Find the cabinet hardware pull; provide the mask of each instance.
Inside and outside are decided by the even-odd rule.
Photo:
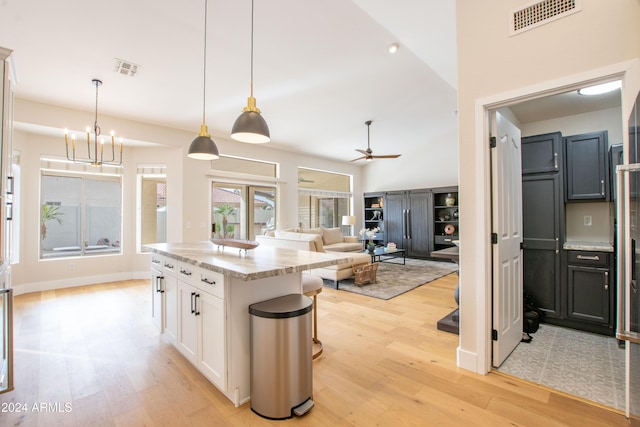
[[[605,291],[608,291],[609,285],[609,273],[607,272],[604,273],[605,280],[604,287]]]
[[[600,260],[599,256],[591,256],[581,255],[577,255],[577,259],[583,260],[587,260],[598,261]]]
[[[554,154],[554,167],[557,171],[558,167],[558,155],[556,151]]]
[[[164,293],[164,291],[162,288],[161,283],[164,278],[164,276],[157,276],[156,279],[156,292],[159,293]]]
[[[187,276],[191,276],[193,274],[189,271],[181,269],[180,272],[182,274]]]
[[[194,300],[195,309],[194,313],[196,316],[200,315],[200,311],[197,310],[197,301],[199,297],[200,299],[200,294],[196,292]]]
[[[605,194],[604,180],[601,180],[601,195],[604,196]]]
[[[195,312],[195,298],[194,298],[196,294],[195,292],[191,292],[191,298],[190,303],[191,307],[191,313],[194,314]]]
[[[174,269],[174,265],[165,263],[164,266],[164,267],[169,269],[172,270]]]
[[[160,260],[156,259],[153,259],[152,257],[152,263],[155,264],[160,264]]]
[[[216,283],[216,281],[214,280],[209,280],[209,279],[205,277],[206,278],[202,278],[201,281],[207,284],[211,285],[215,285]]]

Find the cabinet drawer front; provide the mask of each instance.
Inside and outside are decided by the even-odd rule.
[[[224,298],[224,277],[222,274],[204,269],[198,268],[198,273],[197,278],[199,282],[195,285],[204,291],[209,293],[215,296],[220,298]]]
[[[186,283],[193,284],[193,285],[197,284],[200,269],[197,267],[187,263],[179,262],[176,271],[177,271],[177,275],[180,280]]]
[[[609,267],[609,258],[610,254],[605,252],[577,251],[568,251],[568,264],[577,265],[587,265]]]
[[[453,241],[458,239],[458,235],[445,236],[437,235],[433,237],[436,244],[445,244],[454,245]]]
[[[163,270],[166,274],[169,274],[174,276],[177,274],[178,268],[178,261],[172,258],[168,257],[161,257]]]

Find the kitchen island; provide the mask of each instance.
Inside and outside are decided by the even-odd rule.
[[[165,243],[144,245],[151,253],[152,315],[165,340],[172,344],[237,406],[250,400],[250,316],[247,309],[250,304],[294,293],[302,293],[302,272],[310,269],[351,262],[351,257],[347,254],[309,252],[270,247],[259,247],[243,252],[235,248],[217,246],[207,241],[192,243]]]

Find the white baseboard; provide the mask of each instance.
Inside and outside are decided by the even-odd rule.
[[[476,352],[472,352],[465,350],[458,346],[457,349],[457,366],[479,374],[483,375],[487,373],[484,369],[479,369],[478,362],[478,357]]]
[[[109,274],[104,274],[93,276],[77,277],[59,280],[27,283],[12,287],[15,296],[28,293],[89,285],[103,283],[129,280],[150,279],[150,272],[146,270],[137,272],[125,272]]]

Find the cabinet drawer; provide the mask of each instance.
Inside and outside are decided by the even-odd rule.
[[[177,268],[177,274],[178,278],[182,281],[193,285],[197,284],[199,272],[199,268],[193,265],[183,262],[179,262]]]
[[[196,286],[204,291],[209,293],[217,297],[224,299],[224,275],[219,273],[204,269],[198,267],[198,273],[197,278],[198,282]]]
[[[608,267],[610,264],[610,254],[605,252],[579,251],[568,251],[568,264],[575,265],[584,265],[599,266]]]
[[[435,237],[434,235],[434,240],[435,244],[441,244],[454,245],[453,241],[458,239],[458,235],[454,235],[446,236],[436,235]]]

